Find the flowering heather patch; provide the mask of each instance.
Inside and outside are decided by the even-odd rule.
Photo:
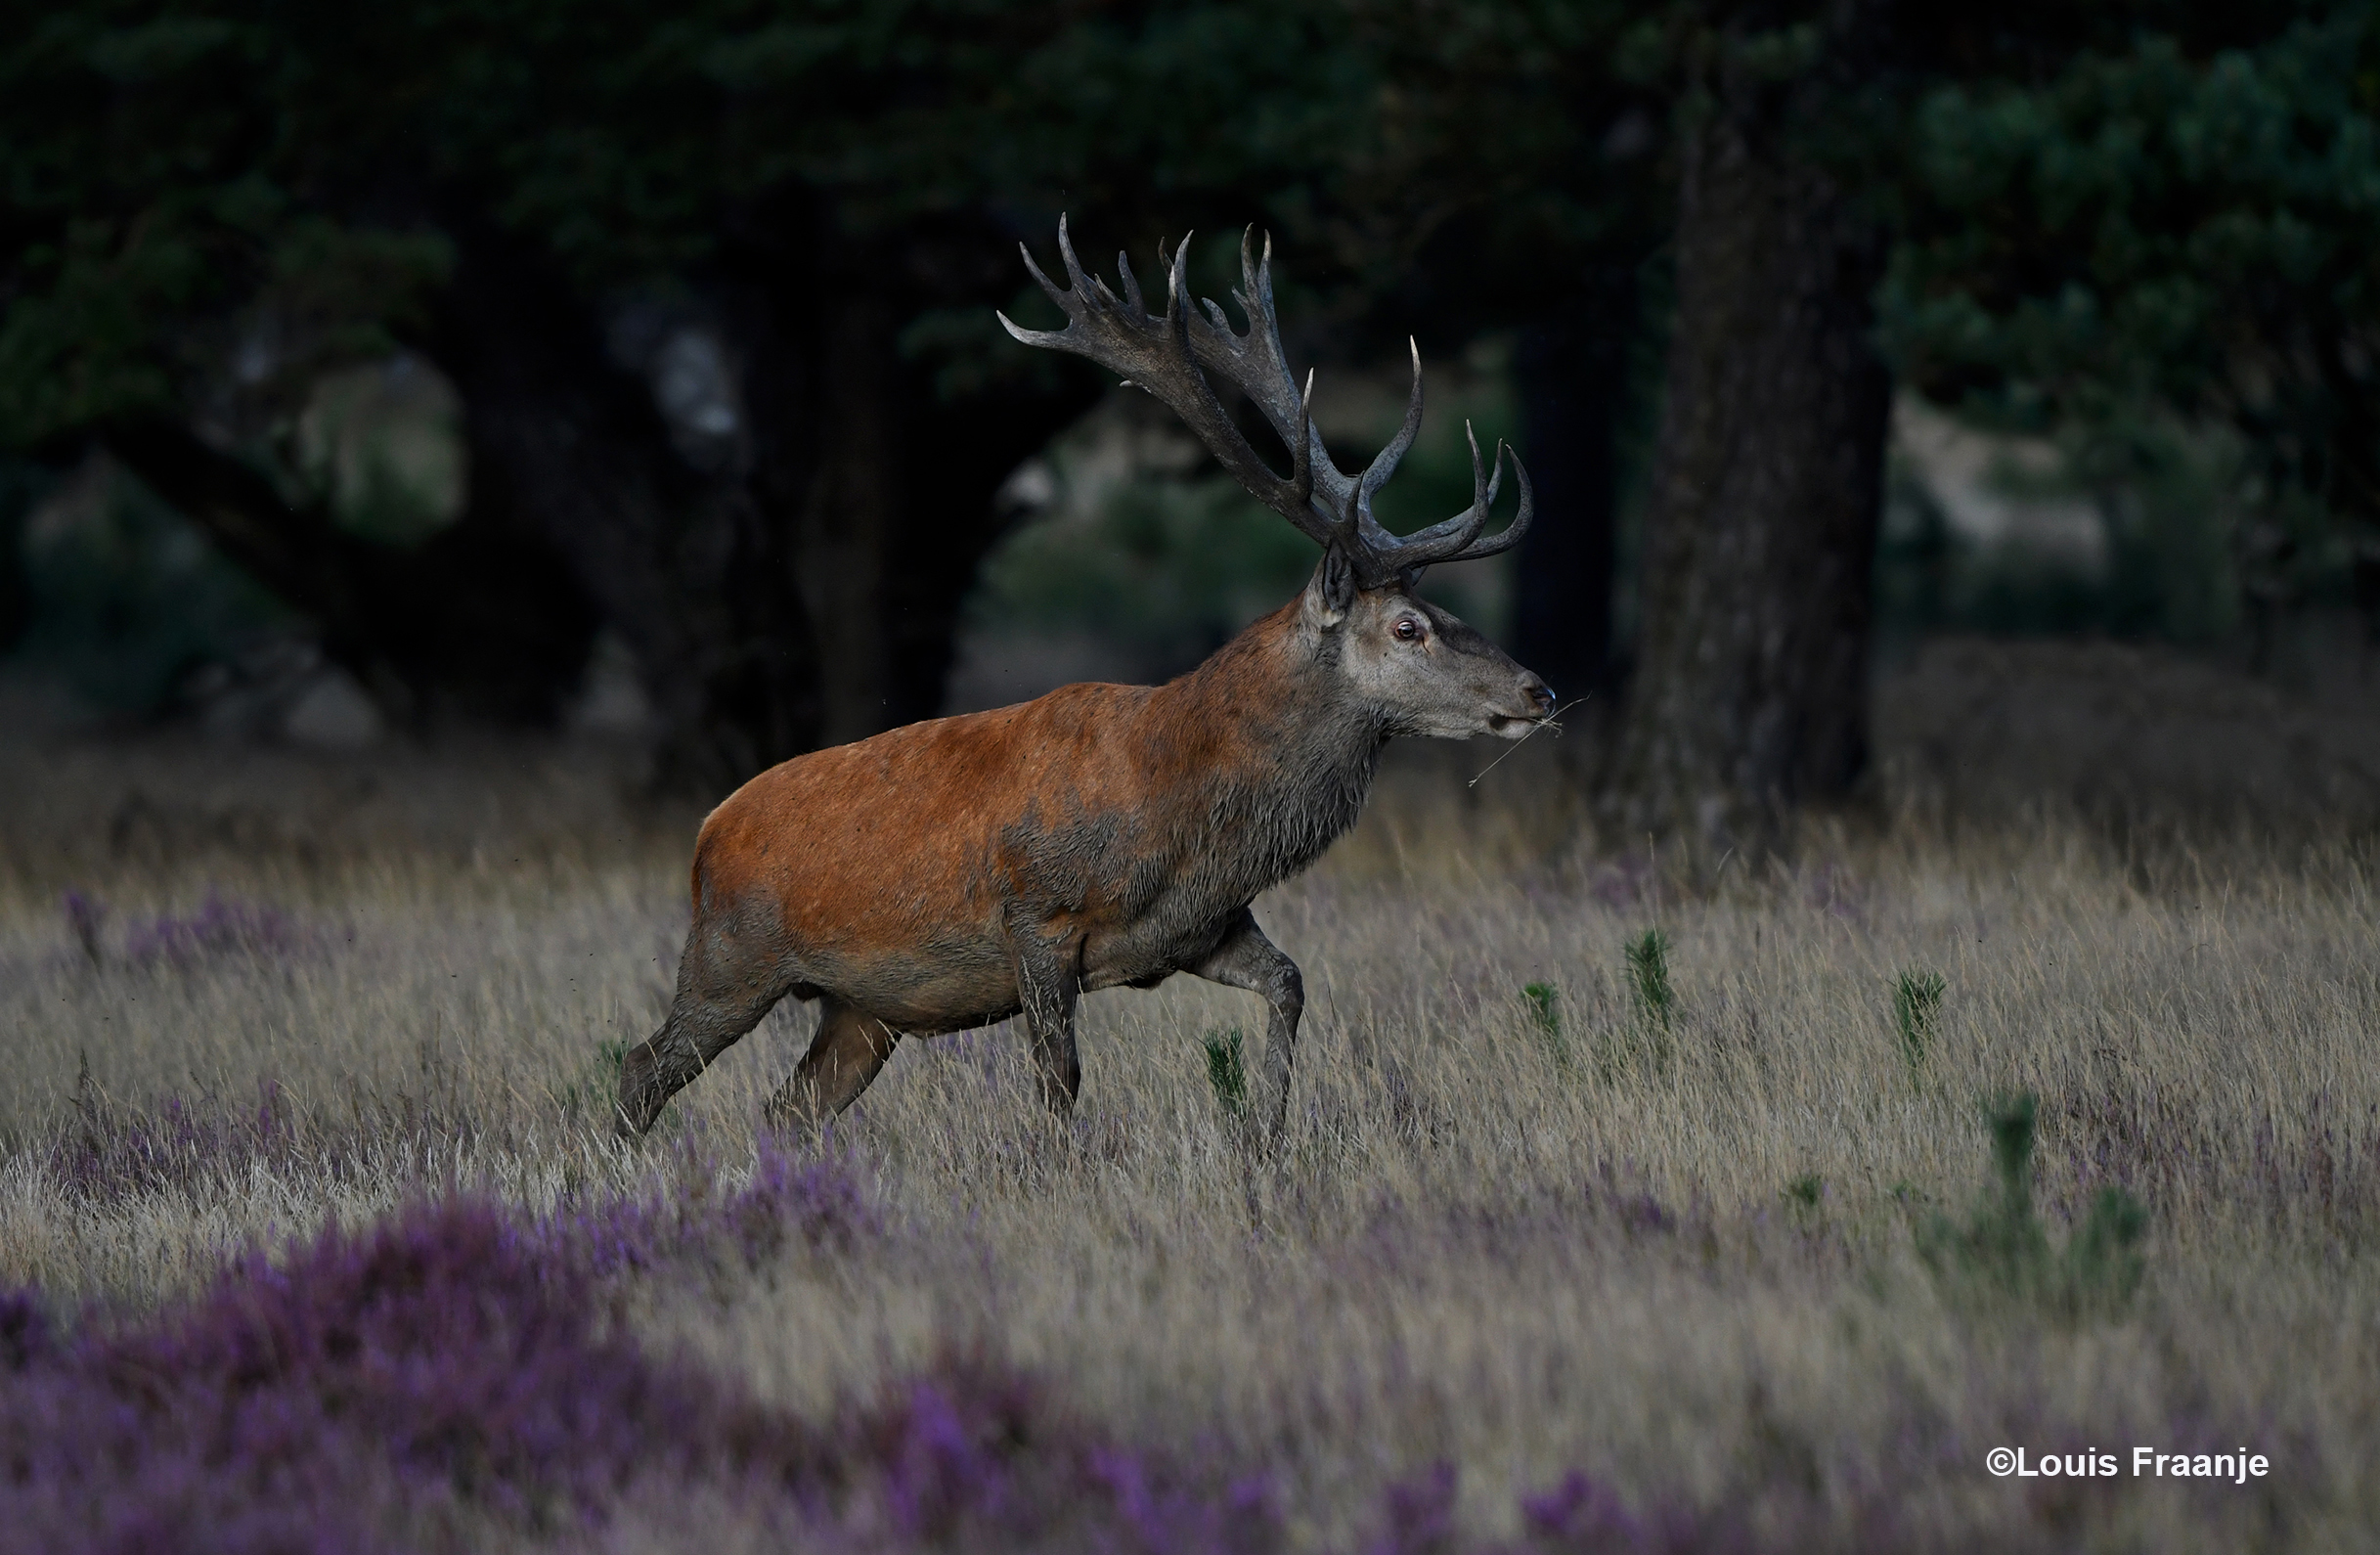
[[[977,1357],[947,1356],[921,1378],[890,1384],[873,1401],[845,1410],[826,1434],[834,1482],[849,1488],[834,1510],[834,1526],[849,1545],[868,1549],[1110,1549],[1159,1555],[1267,1555],[1281,1546],[1280,1514],[1268,1479],[1209,1465],[1183,1465],[1109,1438],[1053,1408],[1032,1380]]]
[[[655,1362],[604,1331],[594,1285],[583,1266],[488,1206],[460,1202],[419,1208],[367,1234],[331,1230],[278,1267],[252,1256],[226,1269],[211,1294],[189,1309],[120,1330],[96,1321],[70,1339],[45,1340],[35,1326],[0,1408],[0,1453],[16,1483],[0,1544],[31,1550],[154,1547],[172,1531],[200,1531],[208,1548],[383,1548],[451,1542],[469,1512],[536,1530],[591,1515],[639,1472],[695,1470],[694,1456],[799,1448],[798,1438],[751,1430],[739,1405],[685,1368]]]
[[[610,1272],[656,1269],[721,1241],[755,1257],[757,1224],[771,1214],[814,1248],[848,1250],[882,1225],[859,1187],[835,1164],[769,1156],[749,1186],[716,1201],[714,1224],[629,1201],[533,1220],[468,1197],[417,1205],[363,1232],[331,1228],[277,1265],[256,1254],[232,1263],[203,1299],[152,1318],[57,1330],[33,1291],[0,1294],[0,1459],[9,1487],[0,1551],[195,1549],[234,1552],[446,1549],[526,1539],[569,1544],[625,1513],[661,1528],[705,1488],[756,1528],[821,1549],[1105,1549],[1156,1555],[1270,1555],[1284,1545],[1280,1494],[1267,1474],[1146,1450],[1090,1427],[1054,1404],[1036,1381],[978,1355],[952,1354],[814,1423],[757,1402],[735,1381],[639,1346],[614,1319]],[[1826,1548],[1832,1526],[1810,1501],[1769,1538],[1670,1506],[1643,1516],[1576,1474],[1521,1507],[1526,1533],[1512,1554]],[[1481,1548],[1457,1537],[1452,1469],[1389,1487],[1381,1506],[1381,1554]]]
[[[0,1549],[381,1550],[467,1546],[490,1524],[526,1535],[560,1536],[712,1487],[769,1525],[791,1519],[826,1547],[1089,1547],[1254,1555],[1276,1547],[1279,1518],[1262,1480],[1188,1473],[1082,1428],[1048,1406],[1029,1382],[981,1360],[951,1359],[817,1428],[755,1403],[732,1382],[640,1349],[611,1322],[603,1269],[653,1266],[700,1244],[707,1230],[632,1204],[531,1222],[481,1201],[418,1205],[368,1232],[331,1229],[277,1266],[254,1254],[228,1266],[205,1299],[147,1322],[88,1321],[78,1333],[56,1335],[33,1292],[0,1295],[0,1459],[11,1485]],[[813,1246],[849,1245],[876,1222],[857,1185],[830,1163],[796,1168],[773,1156],[747,1188],[719,1201],[720,1230],[750,1254],[760,1221],[774,1212]]]
[[[150,1109],[131,1108],[107,1102],[93,1093],[86,1077],[78,1091],[74,1115],[50,1140],[46,1164],[49,1177],[66,1193],[88,1202],[115,1203],[144,1192],[234,1179],[257,1164],[286,1169],[296,1164],[303,1153],[297,1126],[282,1090],[270,1081],[261,1084],[252,1109],[167,1096]]]
[[[725,1204],[723,1221],[749,1264],[757,1266],[795,1238],[814,1250],[842,1255],[885,1228],[881,1216],[845,1164],[821,1159],[799,1161],[764,1135],[750,1181]]]
[[[277,957],[305,947],[305,937],[285,913],[267,906],[232,901],[210,887],[198,911],[183,917],[168,913],[132,926],[126,937],[122,955],[129,965],[188,970],[211,962],[240,957]]]
[[[1364,1555],[1449,1555],[1485,1549],[1496,1555],[1774,1555],[1849,1549],[1878,1551],[1907,1547],[1909,1541],[1896,1533],[1883,1501],[1866,1500],[1854,1508],[1848,1528],[1813,1494],[1793,1493],[1768,1509],[1772,1515],[1756,1521],[1741,1503],[1702,1512],[1678,1499],[1637,1508],[1585,1473],[1573,1470],[1549,1491],[1521,1498],[1521,1534],[1512,1543],[1487,1546],[1464,1537],[1456,1518],[1457,1477],[1451,1465],[1441,1463],[1385,1489],[1379,1533],[1364,1546]]]

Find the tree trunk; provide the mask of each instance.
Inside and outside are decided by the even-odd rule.
[[[895,313],[883,300],[863,293],[843,299],[824,321],[815,347],[815,374],[823,390],[812,412],[818,420],[812,476],[796,521],[795,544],[801,591],[818,631],[823,744],[837,744],[865,737],[897,723],[890,705],[887,575],[904,561],[895,552],[904,504],[903,466],[913,457],[932,458],[931,446],[909,447],[892,423],[900,412]]]
[[[919,307],[979,308],[984,319],[1011,284],[1009,244],[969,221],[862,244],[838,235],[830,214],[805,201],[753,213],[723,259],[718,317],[738,350],[754,446],[752,486],[760,502],[785,524],[794,577],[814,628],[821,742],[846,741],[939,713],[962,605],[984,556],[1002,534],[993,499],[1004,480],[1096,400],[1100,380],[1091,374],[1068,375],[1053,384],[1031,374],[1039,365],[1019,349],[1017,378],[957,398],[940,390],[932,369],[903,351],[902,329]]]
[[[0,655],[14,648],[31,624],[31,600],[25,573],[22,539],[24,526],[45,479],[44,472],[33,465],[0,456]]]
[[[393,713],[417,718],[442,709],[510,721],[550,720],[579,680],[597,618],[552,551],[486,511],[475,511],[418,549],[401,551],[339,530],[323,505],[292,508],[261,471],[204,442],[178,421],[145,419],[105,427],[100,441],[120,464],[208,535],[223,553],[280,598],[320,624],[326,654],[355,673]]]
[[[992,501],[1001,481],[1096,397],[1091,376],[950,400],[900,350],[902,322],[918,303],[976,303],[1010,281],[987,268],[1005,248],[983,233],[904,235],[904,247],[839,245],[808,212],[784,244],[731,250],[687,315],[723,347],[733,383],[730,428],[692,444],[660,405],[659,378],[607,340],[606,326],[535,250],[484,225],[453,223],[461,262],[419,348],[454,380],[463,397],[471,480],[465,517],[414,552],[378,545],[342,532],[322,505],[292,509],[265,476],[167,420],[112,427],[106,441],[118,457],[286,601],[322,623],[326,648],[399,711],[444,707],[518,720],[549,720],[578,683],[596,625],[609,622],[634,651],[660,723],[661,783],[715,795],[783,758],[936,713],[964,597],[998,531]]]
[[[1564,702],[1606,690],[1611,676],[1617,489],[1617,429],[1627,402],[1626,351],[1638,315],[1632,275],[1617,270],[1593,277],[1568,311],[1521,332],[1513,370],[1521,404],[1521,448],[1532,481],[1539,517],[1519,549],[1513,644],[1518,658],[1547,681]]]
[[[751,481],[752,438],[737,426],[699,464],[676,444],[648,381],[607,351],[604,329],[536,258],[498,234],[468,230],[432,353],[462,389],[472,459],[471,504],[516,512],[567,559],[571,574],[636,654],[659,722],[662,784],[719,794],[765,767],[815,746],[821,731],[815,643],[794,578],[787,522]]]
[[[1640,653],[1614,763],[1608,814],[1623,834],[1679,836],[1710,851],[1765,847],[1793,807],[1847,796],[1866,766],[1869,605],[1890,392],[1887,372],[1872,344],[1873,298],[1884,256],[1879,235],[1848,209],[1842,191],[1791,148],[1784,126],[1744,89],[1723,88],[1711,110],[1684,135],[1676,241],[1677,306],[1647,526]]]

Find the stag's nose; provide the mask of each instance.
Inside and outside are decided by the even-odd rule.
[[[1526,677],[1522,685],[1523,693],[1532,703],[1536,709],[1536,716],[1543,718],[1551,716],[1557,706],[1555,695],[1544,682],[1532,674]]]

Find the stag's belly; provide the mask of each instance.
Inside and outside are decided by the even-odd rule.
[[[1216,948],[1243,903],[1217,904],[1166,904],[1173,911],[1146,911],[1130,915],[1118,914],[1086,926],[1080,954],[1080,975],[1085,992],[1122,986],[1150,988],[1173,973],[1195,969]]]
[[[952,922],[924,935],[883,935],[881,926],[906,904],[882,902],[858,893],[794,924],[788,939],[802,980],[907,1033],[925,1035],[968,1029],[1014,1015],[1021,1008],[1013,932],[1029,933],[1074,976],[1084,993],[1119,987],[1148,988],[1204,961],[1226,933],[1238,904],[1186,920],[1181,914],[1069,910],[1000,925],[975,921]]]

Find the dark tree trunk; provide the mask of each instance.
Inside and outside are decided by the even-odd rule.
[[[663,410],[658,378],[536,251],[483,225],[457,222],[459,268],[419,347],[455,381],[463,401],[471,482],[465,518],[417,551],[398,551],[344,534],[321,506],[291,509],[265,476],[167,421],[114,428],[107,441],[118,457],[283,599],[322,623],[327,648],[398,709],[447,707],[515,719],[550,719],[577,683],[596,625],[609,622],[633,649],[660,723],[663,784],[718,794],[774,762],[937,712],[961,605],[982,557],[998,536],[992,498],[1003,479],[1096,397],[1092,378],[945,401],[928,369],[903,358],[900,330],[915,307],[998,297],[1011,278],[989,271],[1006,245],[982,231],[911,234],[867,250],[824,237],[815,211],[798,211],[780,243],[734,244],[683,318],[724,347],[733,424],[694,439]]]
[[[342,532],[322,506],[291,508],[275,485],[251,466],[205,443],[177,421],[145,420],[109,426],[100,441],[118,462],[207,534],[224,554],[288,603],[320,623],[327,654],[357,674],[393,712],[415,717],[442,709],[516,722],[549,719],[578,682],[597,618],[552,550],[481,508],[416,550],[398,550]]]
[[[570,575],[635,651],[658,719],[665,784],[720,793],[763,768],[816,744],[822,730],[815,640],[795,577],[788,521],[751,475],[753,438],[737,427],[701,466],[675,443],[648,382],[607,352],[603,329],[538,261],[496,234],[476,232],[466,241],[431,353],[462,390],[472,462],[471,507],[517,514],[566,559]]]
[[[24,568],[22,533],[43,478],[36,466],[0,458],[0,654],[16,646],[31,623],[31,600]]]
[[[1094,402],[1098,381],[1088,374],[1070,376],[1053,388],[1030,377],[956,400],[939,392],[932,369],[902,350],[902,328],[919,306],[981,307],[984,318],[1013,280],[1003,269],[1011,244],[974,223],[906,232],[895,243],[860,244],[837,236],[830,214],[803,204],[754,216],[724,257],[720,320],[738,352],[754,445],[753,484],[761,503],[785,525],[794,578],[814,628],[821,743],[842,742],[938,713],[964,600],[983,557],[1001,535],[993,498],[1007,476]]]
[[[900,529],[901,562],[888,572],[889,689],[896,723],[938,714],[953,657],[960,611],[984,559],[1005,532],[994,505],[999,489],[1017,467],[1091,408],[1108,385],[1101,374],[1081,371],[1065,373],[1055,387],[1018,387],[998,395],[953,402],[932,395],[924,382],[912,378],[908,397],[913,434],[934,457],[908,462],[907,498]]]
[[[803,596],[818,628],[822,743],[835,744],[864,737],[903,721],[891,707],[888,581],[904,562],[900,532],[905,502],[905,463],[935,455],[930,443],[911,446],[896,422],[904,409],[897,353],[897,313],[884,299],[862,292],[836,300],[812,342],[811,377],[819,390],[809,413],[816,424],[802,434],[814,446],[807,486],[795,508],[794,545]]]
[[[1722,85],[1708,112],[1684,134],[1676,246],[1677,303],[1647,529],[1640,651],[1613,769],[1610,814],[1624,833],[1680,836],[1711,850],[1763,846],[1793,807],[1847,796],[1866,766],[1869,609],[1890,380],[1871,342],[1873,290],[1880,277],[1883,244],[1827,174],[1795,152],[1776,87]]]
[[[1590,278],[1567,312],[1522,331],[1513,365],[1521,406],[1521,449],[1528,464],[1539,516],[1519,550],[1513,643],[1518,659],[1542,676],[1565,702],[1606,689],[1611,677],[1617,487],[1617,425],[1627,400],[1626,357],[1637,312],[1633,277],[1617,270]]]

